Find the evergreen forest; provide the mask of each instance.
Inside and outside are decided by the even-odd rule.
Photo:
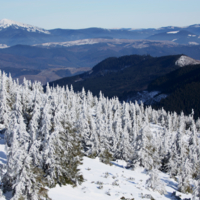
[[[195,110],[194,117],[197,120],[200,115],[200,103],[199,105],[200,97],[200,65],[192,65],[190,66],[186,66],[182,68],[180,68],[156,79],[149,84],[148,89],[150,91],[160,91],[160,92],[168,95],[168,97],[164,99],[163,98],[160,102],[153,106],[153,107],[157,109],[163,107],[165,110],[170,111],[176,111],[179,115],[183,111],[184,113],[188,115],[190,114],[192,109],[194,109]]]
[[[127,168],[134,169],[140,166],[144,167],[149,173],[150,177],[147,182],[147,186],[163,194],[165,193],[165,186],[161,180],[156,175],[158,170],[165,172],[178,181],[178,190],[184,193],[192,193],[194,198],[200,196],[200,141],[199,137],[200,129],[200,119],[195,120],[194,117],[195,110],[186,116],[182,111],[180,115],[175,112],[167,112],[163,109],[154,110],[150,105],[146,107],[141,103],[130,103],[120,102],[116,97],[108,99],[100,92],[98,96],[94,96],[90,91],[85,92],[84,87],[81,92],[74,92],[73,87],[64,86],[51,87],[47,84],[45,92],[41,83],[37,82],[32,83],[25,79],[22,85],[3,72],[0,75],[0,125],[4,128],[1,132],[4,136],[6,143],[7,163],[1,166],[1,186],[2,192],[12,191],[12,200],[28,200],[49,199],[45,187],[53,188],[58,184],[61,186],[68,184],[75,186],[82,183],[86,177],[83,177],[78,167],[81,165],[82,157],[85,156],[92,158],[99,157],[103,163],[109,164],[111,160],[119,159],[124,160],[128,163]]]

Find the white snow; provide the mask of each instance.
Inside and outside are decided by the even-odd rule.
[[[7,19],[4,19],[0,20],[0,32],[3,29],[7,28],[11,26],[15,27],[16,29],[23,28],[27,30],[29,32],[40,32],[46,34],[50,34],[50,32],[44,29],[33,26],[26,24],[17,22]]]
[[[62,42],[53,42],[38,44],[32,45],[34,46],[38,46],[47,47],[51,46],[52,47],[60,46],[67,47],[75,46],[86,45],[91,45],[99,43],[107,43],[111,42],[115,44],[122,44],[123,42],[126,43],[131,43],[135,42],[135,40],[119,39],[108,39],[96,38],[98,39],[94,38],[90,38],[92,39],[84,39],[72,41]]]
[[[187,56],[183,55],[175,62],[175,65],[177,65],[181,67],[183,67],[187,65],[193,65],[200,64],[200,61],[198,60],[196,60]]]
[[[55,42],[45,43],[33,45],[34,46],[40,46],[47,47],[51,46],[52,47],[61,46],[68,47],[73,46],[88,45],[96,44],[105,41],[101,39],[83,39],[81,40],[70,41],[64,42]]]
[[[64,200],[68,199],[73,200],[103,200],[118,200],[122,197],[138,200],[143,199],[144,194],[149,194],[155,199],[160,199],[165,200],[173,199],[171,195],[172,195],[173,191],[177,190],[177,183],[166,174],[160,172],[159,175],[161,179],[166,185],[167,195],[162,195],[157,192],[150,190],[145,187],[146,181],[149,177],[146,171],[141,167],[136,168],[134,171],[123,168],[126,166],[126,162],[120,160],[113,162],[113,166],[106,165],[100,162],[98,158],[92,159],[84,157],[83,164],[80,168],[83,175],[86,180],[80,185],[76,187],[69,186],[69,185],[61,187],[57,185],[55,188],[49,189],[48,196],[54,200]],[[189,195],[184,194],[180,193],[182,198],[191,198],[191,194]],[[159,127],[151,127],[156,130]]]
[[[43,43],[38,45],[40,46],[49,47],[49,46],[53,47],[60,46],[68,47],[72,46],[87,45],[87,44],[89,45],[99,43],[101,39],[85,39],[81,40],[72,41],[64,42],[57,42]],[[35,46],[39,46],[37,45],[32,45]]]
[[[1,130],[5,129],[5,125],[1,124],[0,125],[0,130]]]
[[[159,172],[159,176],[161,180],[166,184],[166,189],[167,193],[163,195],[150,189],[146,188],[146,181],[149,177],[147,171],[142,167],[138,167],[134,170],[126,169],[126,162],[122,160],[113,161],[112,166],[104,164],[99,161],[99,158],[93,159],[87,158],[89,157],[84,157],[83,161],[83,165],[80,165],[80,170],[84,177],[85,181],[80,185],[73,187],[70,185],[63,186],[61,187],[57,185],[55,188],[46,188],[49,190],[48,195],[53,200],[67,200],[65,199],[74,200],[112,200],[118,200],[122,197],[131,199],[138,200],[144,199],[144,195],[149,194],[155,199],[159,199],[166,200],[173,199],[172,193],[176,190],[176,194],[181,195],[181,198],[191,198],[191,194],[185,194],[177,192],[177,182],[169,178],[169,175]],[[0,163],[5,165],[6,161],[6,156],[4,135],[0,134]],[[0,200],[9,200],[12,196],[11,192],[8,192],[0,197]],[[150,126],[152,130],[155,134],[162,127],[158,125],[151,124]]]
[[[176,34],[180,31],[169,31],[171,32],[167,32],[167,34]]]
[[[196,37],[196,35],[194,35],[188,34],[189,37]]]
[[[1,133],[0,136],[0,165],[3,164],[7,163],[6,162],[6,157],[5,144],[4,137]]]
[[[5,44],[0,44],[0,49],[6,48],[10,47]]]
[[[168,41],[160,41],[142,40],[123,39],[110,39],[96,38],[93,38],[89,39],[85,39],[72,41],[60,42],[53,42],[38,44],[32,45],[46,48],[51,47],[61,47],[59,46],[68,47],[82,45],[91,45],[99,43],[108,43],[106,44],[110,47],[114,47],[117,45],[125,45],[122,47],[127,48],[128,48],[131,46],[135,48],[145,48],[151,46],[149,45],[157,46],[162,45],[160,46],[169,45],[176,45],[176,43]]]
[[[199,45],[199,43],[195,42],[189,42],[190,45]]]

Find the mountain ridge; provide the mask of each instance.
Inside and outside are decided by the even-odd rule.
[[[139,91],[147,89],[148,84],[155,79],[176,69],[181,68],[176,63],[178,59],[180,59],[182,55],[166,56],[158,57],[152,57],[148,55],[144,56],[134,55],[124,56],[118,58],[114,57],[108,58],[99,63],[95,66],[89,71],[79,75],[58,80],[49,83],[50,86],[54,86],[59,85],[59,86],[72,85],[75,91],[81,91],[83,86],[87,90],[89,90],[95,94],[95,95],[99,95],[100,90],[105,94],[103,95],[110,97],[117,96],[122,99],[127,93]]]
[[[11,20],[6,19],[2,19],[1,21],[0,19],[0,32],[3,29],[5,29],[12,26],[12,27],[17,29],[19,28],[23,28],[27,30],[29,32],[36,32],[36,31],[47,34],[50,34],[50,32],[44,29],[34,26],[18,22]]]
[[[188,40],[184,39],[185,40],[175,41],[178,43],[185,44],[189,42],[194,42],[198,44],[200,40],[198,36],[200,33],[200,25],[193,25],[185,27],[162,27],[157,29],[153,28],[143,29],[135,29],[129,28],[113,29],[97,28],[75,29],[60,29],[62,28],[52,29],[48,30],[27,24],[21,23],[6,19],[0,20],[0,43],[8,46],[12,46],[18,44],[24,44],[31,45],[50,42],[62,42],[78,40],[85,39],[93,38],[118,39],[147,39],[152,36],[156,40],[160,39],[154,35],[159,34],[164,32],[177,31],[187,31],[191,32],[191,35],[197,35],[195,42],[194,38],[189,38]]]

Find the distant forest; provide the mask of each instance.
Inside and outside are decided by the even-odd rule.
[[[146,89],[149,83],[157,78],[166,74],[179,68],[175,63],[180,57],[181,55],[170,56],[156,57],[152,57],[148,55],[142,55],[144,56],[136,55],[132,55],[128,56],[123,56],[118,58],[114,57],[109,58],[104,60],[95,66],[93,68],[90,72],[87,72],[76,76],[63,78],[49,83],[50,86],[54,86],[58,85],[60,86],[73,85],[74,92],[81,91],[84,86],[86,91],[91,91],[95,95],[99,95],[100,90],[107,97],[111,98],[115,96],[119,98],[125,97],[127,93],[133,91],[138,91]]]
[[[165,110],[170,111],[175,111],[180,114],[182,110],[187,115],[191,113],[193,108],[194,110],[194,117],[197,119],[200,115],[200,103],[199,105],[200,99],[200,65],[196,65],[194,66],[187,66],[174,71],[168,74],[157,79],[150,84],[148,88],[150,91],[155,90],[162,91],[162,93],[170,94],[169,95],[166,99],[162,99],[159,104],[155,105],[154,104],[154,108],[159,108],[163,107]]]

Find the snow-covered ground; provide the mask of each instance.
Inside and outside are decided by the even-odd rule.
[[[166,184],[166,189],[167,193],[164,195],[162,195],[157,192],[150,189],[146,188],[146,180],[150,177],[145,169],[141,167],[137,167],[134,171],[130,169],[126,169],[126,162],[122,160],[119,160],[112,162],[112,166],[103,163],[99,161],[99,158],[93,159],[84,156],[83,165],[80,166],[80,170],[84,177],[85,181],[80,185],[73,187],[70,185],[60,187],[58,185],[54,188],[48,188],[49,192],[48,191],[49,197],[53,200],[103,200],[118,200],[123,197],[127,199],[133,200],[147,199],[148,195],[152,197],[157,200],[158,199],[162,200],[174,199],[173,192],[177,190],[177,182],[170,178],[167,174],[160,172],[159,175],[160,179]],[[6,164],[6,156],[4,135],[0,135],[0,164]],[[11,192],[3,195],[0,200],[11,200]],[[180,195],[181,199],[187,198],[191,198],[191,194],[188,195],[177,192],[176,191],[176,195]],[[151,128],[156,130],[160,127],[158,127],[152,124]]]
[[[2,168],[2,165],[6,164],[7,159],[6,155],[5,144],[4,135],[2,134],[0,134],[0,165]],[[0,197],[0,200],[10,200],[12,196],[10,191],[9,193],[5,194],[4,193],[2,197]],[[0,131],[3,127],[0,126]],[[5,170],[4,171],[5,173]]]
[[[53,200],[67,200],[65,199],[74,200],[103,200],[118,200],[123,197],[136,200],[142,199],[149,194],[155,199],[161,199],[165,200],[174,198],[172,193],[177,190],[177,183],[166,174],[160,172],[159,176],[164,183],[165,181],[167,193],[164,195],[162,195],[157,192],[150,190],[146,188],[146,181],[149,177],[149,176],[142,166],[137,168],[133,171],[129,169],[125,169],[126,163],[121,160],[115,161],[112,166],[107,165],[100,162],[98,158],[92,159],[84,157],[83,164],[80,168],[85,180],[82,184],[74,188],[69,185],[61,187],[57,185],[56,188],[49,189],[48,195]],[[191,195],[188,195],[177,192],[176,195],[181,195],[181,199],[186,198],[191,198]]]

